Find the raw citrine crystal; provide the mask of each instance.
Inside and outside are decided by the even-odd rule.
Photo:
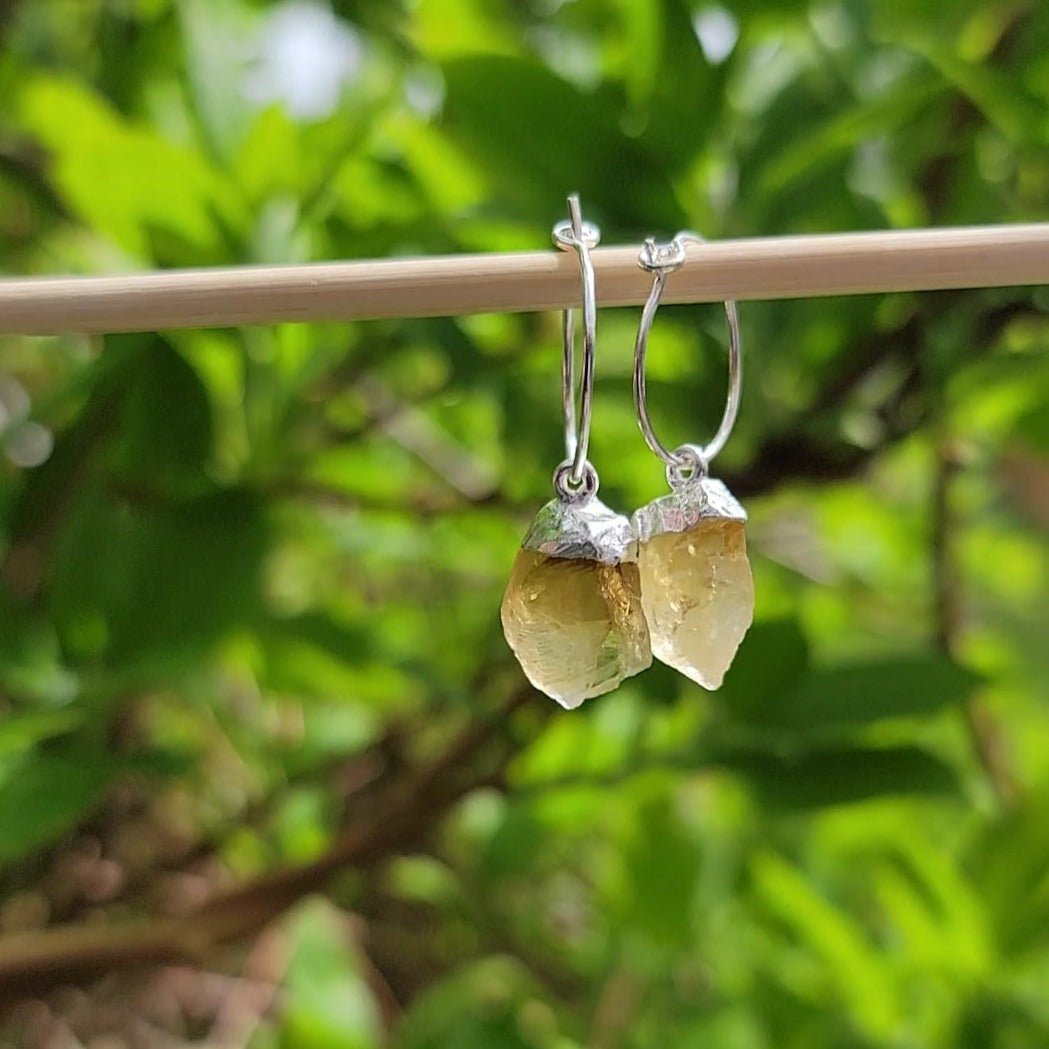
[[[752,620],[754,605],[754,588],[746,550],[743,521],[713,519],[702,522],[685,532],[660,534],[643,543],[639,552],[642,606],[648,622],[653,655],[708,689],[718,689]]]
[[[631,563],[608,564],[577,558],[556,558],[523,548],[517,556],[501,609],[504,633],[531,684],[570,709],[579,706],[584,700],[612,690],[624,679],[645,669],[652,661],[647,629],[641,609],[638,565]]]
[[[641,606],[638,564],[629,561],[634,541],[628,520],[605,507],[595,498],[580,505],[554,500],[538,514],[516,558],[500,611],[504,634],[530,682],[569,710],[579,706],[584,700],[613,690],[623,679],[644,670],[652,661],[648,632]]]
[[[754,590],[744,534],[745,513],[720,482],[702,478],[650,504],[635,514],[642,607],[648,621],[653,655],[707,689],[718,689],[752,620],[754,608]]]

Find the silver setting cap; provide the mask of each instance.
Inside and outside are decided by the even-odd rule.
[[[634,560],[634,535],[628,518],[611,510],[594,496],[582,502],[568,502],[561,499],[554,499],[541,508],[534,519],[522,543],[522,548],[539,552],[551,557],[568,559],[575,558],[611,564]]]
[[[654,500],[635,512],[632,519],[633,529],[637,539],[642,542],[661,534],[686,532],[705,519],[725,519],[746,521],[747,513],[721,481],[707,477],[694,477],[676,487],[668,494]]]

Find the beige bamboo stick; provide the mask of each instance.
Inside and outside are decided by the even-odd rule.
[[[292,265],[202,269],[112,276],[0,280],[0,334],[97,333],[266,324],[289,321],[354,320],[562,309],[581,300],[576,255],[549,251]],[[737,299],[773,299],[956,288],[1049,284],[1049,223],[743,239],[688,246],[689,263],[670,278],[664,301],[680,303]],[[637,265],[638,247],[613,247],[593,251],[599,306],[639,305],[647,295],[650,279]]]

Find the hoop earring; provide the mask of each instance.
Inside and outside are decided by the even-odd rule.
[[[574,352],[574,311],[564,311],[562,388],[566,457],[552,476],[557,497],[539,510],[518,552],[501,606],[503,632],[530,683],[570,710],[585,700],[612,690],[624,679],[649,667],[652,659],[647,625],[641,608],[639,570],[634,560],[634,539],[630,521],[596,499],[599,478],[588,458],[595,357],[596,311],[595,277],[589,254],[601,236],[596,226],[582,221],[578,198],[569,196],[570,221],[557,224],[552,232],[557,247],[578,252],[583,286],[583,349],[577,425]]]
[[[718,689],[754,616],[754,588],[743,532],[747,514],[722,482],[708,477],[710,463],[725,445],[735,422],[741,394],[741,358],[738,319],[735,302],[724,302],[729,327],[728,388],[725,410],[716,433],[706,445],[685,444],[671,451],[657,438],[648,415],[645,378],[645,362],[650,331],[669,274],[686,262],[686,241],[703,241],[696,233],[682,232],[666,245],[647,240],[638,263],[654,275],[652,288],[644,307],[635,344],[634,365],[634,396],[639,426],[650,449],[664,462],[671,492],[636,511],[632,518],[637,541],[642,606],[648,623],[653,655],[705,688]]]

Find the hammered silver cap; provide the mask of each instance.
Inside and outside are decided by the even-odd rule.
[[[559,498],[552,500],[541,508],[534,519],[522,543],[522,548],[539,552],[549,557],[585,559],[611,565],[634,560],[634,536],[630,520],[624,515],[615,512],[595,497],[578,502],[569,502]]]
[[[656,499],[637,510],[632,517],[632,527],[637,540],[642,542],[661,534],[686,532],[703,520],[718,519],[747,521],[746,511],[721,481],[700,475],[683,482],[666,495]]]

